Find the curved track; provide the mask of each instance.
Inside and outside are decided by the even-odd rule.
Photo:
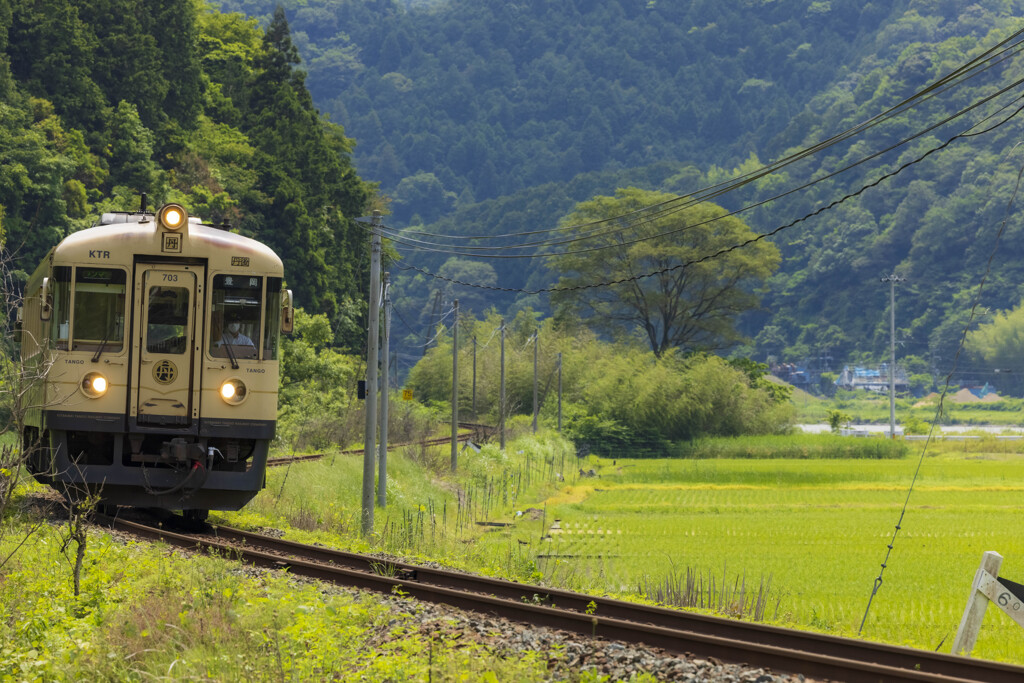
[[[318,460],[337,453],[312,453],[308,454],[298,454],[288,457],[268,459],[267,467],[283,466],[298,462]],[[464,443],[473,439],[482,439],[476,435],[486,436],[487,430],[495,428],[469,423],[459,423],[461,428],[472,429],[472,433],[459,434],[457,438],[458,442]],[[451,440],[450,436],[444,436],[412,442],[390,444],[389,448],[398,448],[417,445],[436,446],[448,444]],[[355,455],[364,453],[364,448],[359,448],[342,450],[339,454],[348,455]]]
[[[919,681],[1009,683],[1024,680],[1024,668],[1010,665],[864,641],[836,637],[690,613],[399,562],[301,544],[228,527],[214,526],[204,535],[183,534],[123,520],[104,518],[105,522],[121,531],[186,547],[218,552],[260,566],[284,569],[296,575],[379,592],[404,594],[424,600],[495,615],[522,622],[611,639],[644,644],[679,653],[686,653],[823,679],[859,683]]]

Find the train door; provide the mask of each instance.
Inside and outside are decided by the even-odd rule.
[[[137,360],[133,375],[136,380],[130,407],[139,424],[189,426],[198,412],[199,359],[203,298],[202,288],[203,270],[199,265],[138,264],[135,279],[135,289],[138,308],[135,313],[136,329],[133,337],[134,355]]]

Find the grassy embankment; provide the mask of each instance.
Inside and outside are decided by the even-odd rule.
[[[317,680],[335,678],[374,681],[411,680],[546,680],[550,652],[508,657],[483,645],[440,632],[422,633],[414,617],[395,615],[377,599],[293,581],[283,574],[247,572],[231,560],[191,556],[149,543],[126,543],[97,528],[90,532],[79,596],[73,594],[72,570],[75,546],[51,509],[50,523],[38,524],[49,491],[33,483],[25,483],[16,495],[13,508],[0,530],[0,680]],[[474,520],[517,504],[522,496],[543,497],[555,458],[568,452],[530,439],[514,442],[508,459],[491,446],[481,457],[463,456],[458,479],[444,477],[448,455],[439,448],[392,454],[391,506],[377,515],[377,535],[372,543],[358,538],[361,458],[348,455],[269,471],[268,486],[244,512],[214,515],[222,522],[285,528],[289,537],[363,550],[410,550],[497,573],[521,574],[530,561],[517,552],[490,556],[468,541],[481,533]]]

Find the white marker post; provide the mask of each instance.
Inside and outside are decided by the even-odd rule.
[[[1005,579],[997,579],[1003,558],[998,552],[988,551],[983,554],[982,562],[975,576],[968,601],[952,647],[953,654],[969,655],[976,642],[988,603],[992,602],[1024,628],[1024,586]]]

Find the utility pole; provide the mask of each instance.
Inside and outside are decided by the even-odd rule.
[[[895,374],[896,370],[895,359],[895,284],[906,280],[894,273],[880,279],[884,282],[890,283],[890,353],[889,376],[890,414],[890,439],[896,439],[895,426]]]
[[[451,446],[451,469],[454,473],[457,469],[457,464],[458,452],[457,448],[458,428],[458,335],[459,313],[459,303],[457,299],[454,302],[453,343],[453,372],[452,405]]]
[[[532,432],[536,435],[537,429],[538,413],[539,409],[538,402],[538,354],[539,340],[538,338],[539,330],[534,332],[533,382],[533,409]]]
[[[388,431],[389,410],[390,340],[391,307],[389,273],[385,271],[383,275],[384,303],[384,330],[382,372],[383,379],[380,412],[380,437],[377,492],[377,505],[382,508],[386,507],[387,465]]]
[[[377,404],[378,362],[381,253],[381,213],[375,209],[372,220],[371,261],[369,289],[368,334],[366,381],[367,388],[366,399],[366,418],[363,465],[361,535],[367,537],[372,534],[374,525],[374,500],[375,446],[377,422]]]
[[[503,452],[506,446],[505,417],[506,411],[506,402],[505,389],[506,385],[505,362],[505,320],[502,318],[500,330],[500,382],[499,405],[499,421],[500,447]]]
[[[472,361],[473,359],[472,373],[472,413],[474,421],[476,421],[477,415],[476,400],[477,378],[477,339],[474,335],[473,342],[473,354]]]
[[[559,352],[557,357],[558,367],[558,410],[557,429],[560,434],[562,430],[562,352]]]

